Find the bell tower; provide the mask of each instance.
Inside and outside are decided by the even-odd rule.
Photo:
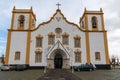
[[[16,9],[14,5],[14,7],[12,13],[11,27],[10,29],[13,30],[31,30],[35,28],[36,21],[36,17],[34,13],[33,12],[32,7],[29,9]]]
[[[36,18],[35,14],[33,12],[32,7],[29,9],[16,9],[14,5],[12,12],[12,16],[11,25],[10,29],[8,29],[8,36],[6,48],[6,53],[5,64],[14,63],[14,60],[8,59],[11,57],[14,57],[10,55],[15,55],[16,51],[21,53],[21,55],[25,54],[27,55],[24,55],[23,61],[22,60],[16,63],[19,63],[24,62],[23,63],[28,65],[29,63],[29,58],[30,44],[31,34],[30,30],[33,30],[35,28]],[[10,49],[14,47],[16,49]],[[20,47],[17,46],[22,46]],[[15,58],[11,58],[13,59]],[[16,40],[17,39],[19,40]]]
[[[86,8],[85,8],[83,16],[80,18],[80,25],[81,29],[83,29],[89,31],[105,31],[104,24],[104,19],[103,14],[104,14],[102,9],[101,7],[99,11],[96,11],[86,10]]]

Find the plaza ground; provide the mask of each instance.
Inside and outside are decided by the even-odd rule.
[[[90,72],[86,71],[80,72],[75,72],[74,74],[78,76],[81,80],[120,80],[120,70],[118,69],[116,70],[98,70]]]
[[[89,72],[89,71],[74,72],[73,75],[80,78],[80,80],[120,80],[120,70],[118,69],[116,70],[98,70]],[[0,80],[36,80],[40,79],[40,76],[41,78],[44,74],[44,71],[42,70],[27,70],[23,71],[3,71],[1,72],[0,70]],[[66,71],[71,73],[71,70],[64,70]],[[55,74],[53,73],[55,72],[49,74],[54,74],[54,76],[56,75],[57,77],[57,74]],[[65,79],[62,80],[67,80],[63,77],[65,76],[60,76]],[[50,72],[50,70],[47,70],[47,72]],[[59,73],[58,70],[57,72]]]

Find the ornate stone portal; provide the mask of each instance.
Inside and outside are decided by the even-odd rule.
[[[70,59],[66,57],[68,56],[66,54],[63,50],[59,49],[57,49],[55,50],[51,53],[49,58],[47,58],[47,68],[52,69],[59,68],[70,69]]]

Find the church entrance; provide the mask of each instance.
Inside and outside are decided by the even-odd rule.
[[[61,53],[60,55],[59,53],[55,55],[54,60],[54,67],[57,68],[62,68],[63,63],[63,59]]]

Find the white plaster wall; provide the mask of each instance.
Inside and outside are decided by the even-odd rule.
[[[25,13],[27,14],[19,13],[15,13],[14,22],[14,29],[18,29],[19,25],[18,27],[18,20],[20,15],[24,15],[25,17],[24,29],[27,30],[29,26],[29,14]]]
[[[102,24],[101,19],[101,15],[100,15],[90,14],[92,15],[88,15],[88,29],[91,30],[92,30],[92,26],[91,19],[93,16],[96,16],[98,21],[98,30],[102,30]]]
[[[61,35],[65,32],[69,34],[69,45],[67,46],[64,45],[65,48],[69,47],[69,48],[68,52],[73,55],[70,58],[70,65],[75,66],[82,64],[85,64],[87,62],[86,55],[86,41],[85,32],[82,31],[77,28],[76,25],[70,24],[68,23],[64,20],[62,15],[58,12],[54,17],[50,23],[42,25],[37,29],[31,32],[30,49],[30,66],[45,66],[46,64],[46,57],[45,59],[47,52],[48,54],[48,48],[53,46],[54,45],[48,46],[48,35],[51,31],[52,32],[56,35],[55,30],[58,27],[62,29],[62,31]],[[12,32],[11,41],[10,51],[9,64],[25,64],[26,52],[27,34],[27,32]],[[89,33],[90,47],[90,54],[91,62],[94,64],[105,64],[105,55],[104,44],[103,33],[95,32],[91,32]],[[42,48],[39,48],[40,49],[42,50],[42,62],[40,63],[35,63],[35,52],[38,48],[36,48],[36,36],[39,35],[40,33],[43,37],[43,43]],[[81,37],[81,48],[78,49],[81,51],[82,61],[81,63],[75,63],[75,59],[74,52],[77,48],[74,48],[74,36],[75,36],[78,35]],[[96,16],[98,19],[98,29],[101,30],[102,30],[101,23],[101,19],[100,15],[88,15],[88,20],[89,30],[92,30],[91,22],[91,18],[92,16]],[[21,61],[14,61],[14,57],[15,51],[19,51],[21,52],[21,56],[19,57],[23,58],[19,60]],[[25,16],[25,29],[28,29],[29,23],[29,14],[24,14]],[[101,61],[95,61],[95,52],[97,51],[101,52]],[[20,14],[16,14],[15,17],[14,29],[17,29],[18,22],[15,21],[17,21]],[[55,43],[59,40],[62,44],[62,35],[60,38],[56,38],[56,36],[55,37]],[[56,17],[61,17],[61,20],[59,21],[57,21]]]
[[[12,32],[11,37],[10,51],[9,58],[9,64],[25,64],[26,52],[27,36],[27,33],[25,32]],[[16,51],[20,51],[21,52],[20,55],[20,60],[14,60],[15,54]]]
[[[86,63],[86,49],[85,40],[86,42],[85,37],[85,33],[84,33],[80,30],[74,25],[66,23],[67,22],[63,20],[61,15],[58,13],[50,23],[46,24],[43,25],[36,30],[31,33],[31,39],[32,43],[31,41],[30,53],[31,51],[30,56],[30,65],[33,66],[44,66],[45,64],[45,59],[44,57],[46,53],[47,55],[47,51],[46,51],[48,48],[48,34],[51,32],[55,33],[55,29],[59,27],[60,28],[62,29],[62,34],[65,32],[69,34],[69,46],[64,46],[65,48],[68,47],[71,49],[72,49],[72,53],[75,54],[73,53],[75,49],[74,48],[74,37],[75,35],[79,35],[81,38],[81,47],[80,49],[82,53],[82,63],[85,63]],[[36,41],[36,37],[39,33],[40,34],[43,36],[43,47],[40,49],[43,51],[42,56],[42,63],[37,63],[36,65],[35,60],[35,56],[34,58],[35,54],[36,46],[35,48]],[[62,44],[61,40],[62,42],[62,37],[60,38],[56,38],[55,36],[55,42],[56,42],[59,40]],[[61,20],[58,22],[56,19],[56,17],[61,17]],[[78,64],[74,63],[74,59],[72,59],[74,65],[77,65],[82,64],[80,63]],[[74,55],[71,57],[74,58]]]
[[[94,64],[106,64],[105,53],[104,42],[104,38],[103,33],[99,32],[95,32],[93,33],[89,33],[90,47],[90,54],[91,62]],[[100,52],[101,60],[100,61],[96,61],[95,58],[95,52]]]

